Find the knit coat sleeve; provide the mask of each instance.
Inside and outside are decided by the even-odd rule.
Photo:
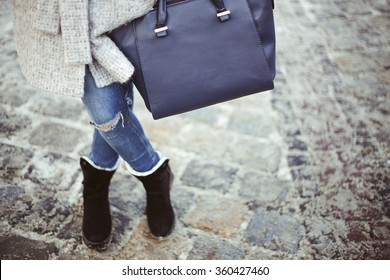
[[[123,83],[130,79],[134,71],[134,67],[122,52],[106,34],[122,25],[146,14],[153,6],[156,0],[113,0],[109,1],[94,0],[90,0],[89,4],[90,38],[92,55],[94,60],[90,67],[93,76],[98,87],[103,87],[115,81]]]
[[[90,46],[89,33],[89,19],[88,10],[89,0],[59,0],[60,5],[59,9],[61,17],[61,31],[64,44],[65,64],[88,64],[92,62],[92,58]]]

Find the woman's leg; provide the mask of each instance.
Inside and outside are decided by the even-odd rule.
[[[166,158],[160,158],[159,154],[154,150],[150,142],[145,135],[143,130],[138,120],[133,113],[132,109],[133,99],[133,89],[131,83],[124,85],[115,83],[103,88],[97,88],[93,78],[89,71],[87,70],[85,84],[85,93],[82,100],[91,118],[91,122],[96,128],[91,152],[89,158],[93,163],[101,168],[108,168],[103,172],[108,172],[114,168],[119,155],[123,159],[124,159],[130,168],[130,172],[138,178],[144,185],[147,195],[147,215],[149,227],[153,234],[157,236],[166,236],[171,233],[174,226],[174,212],[171,203],[169,194],[173,176]],[[92,222],[91,225],[85,228],[92,228]],[[108,202],[108,197],[103,200]],[[95,218],[100,216],[94,214]],[[88,167],[85,161],[83,164]],[[88,239],[86,243],[88,246]]]
[[[109,168],[115,166],[119,156],[126,161],[136,174],[150,171],[159,163],[160,159],[159,155],[153,148],[150,142],[145,135],[143,130],[138,120],[132,111],[133,92],[131,83],[123,85],[115,83],[103,88],[97,88],[93,78],[89,71],[87,70],[85,84],[85,94],[82,100],[89,114],[92,123],[95,127],[94,139],[89,157],[91,161],[98,166],[104,168]]]
[[[108,170],[108,171],[117,169],[119,165],[119,156],[117,152],[104,140],[99,131],[95,128],[93,136],[93,139],[89,156],[83,158],[86,160],[93,166],[98,169]]]

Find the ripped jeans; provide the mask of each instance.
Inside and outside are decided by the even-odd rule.
[[[161,161],[159,154],[154,149],[145,134],[141,125],[132,110],[133,102],[133,85],[131,81],[125,84],[114,83],[108,86],[102,88],[98,88],[88,68],[87,67],[85,79],[85,92],[82,101],[91,119],[91,124],[95,127],[91,149],[88,159],[96,168],[108,170],[112,170],[117,168],[120,156],[130,166],[130,170],[133,174],[142,176],[155,168]]]

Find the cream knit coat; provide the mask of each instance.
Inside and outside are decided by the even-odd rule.
[[[14,28],[18,55],[22,71],[29,82],[37,87],[51,92],[78,97],[84,96],[84,84],[85,66],[88,65],[98,87],[102,87],[114,82],[126,82],[132,76],[134,69],[132,65],[106,34],[110,31],[130,21],[147,13],[152,7],[156,0],[12,0],[15,22]]]

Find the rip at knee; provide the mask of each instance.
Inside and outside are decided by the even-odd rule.
[[[109,121],[109,122],[102,124],[96,124],[96,123],[91,121],[90,123],[96,128],[100,131],[104,132],[108,132],[114,130],[117,126],[120,120],[122,124],[122,127],[124,127],[124,120],[123,116],[121,112],[119,112],[115,117],[114,119]]]

